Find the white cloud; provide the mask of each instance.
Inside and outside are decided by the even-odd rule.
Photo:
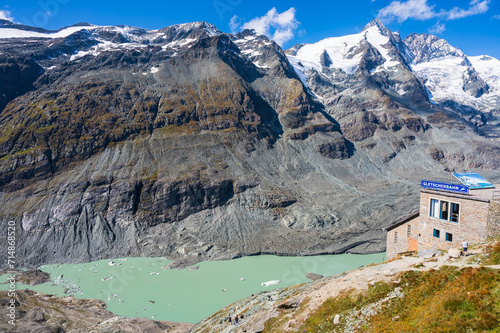
[[[409,19],[425,20],[440,17],[449,20],[453,20],[484,13],[489,10],[489,4],[491,0],[473,0],[469,3],[470,7],[467,9],[456,7],[448,11],[442,9],[439,11],[434,10],[435,5],[429,5],[426,0],[409,0],[405,1],[393,1],[386,7],[379,9],[378,18],[386,22],[391,22],[396,20],[401,23]]]
[[[229,26],[231,30],[232,33],[235,34],[237,32],[240,25],[241,19],[236,15],[234,15],[230,20]]]
[[[470,8],[464,9],[456,7],[451,10],[447,13],[447,19],[450,20],[458,19],[470,16],[484,13],[489,10],[489,5],[490,0],[474,0],[470,2]]]
[[[289,29],[282,30],[278,30],[273,34],[272,38],[277,44],[281,46],[282,45],[286,42],[290,40],[294,37],[294,32],[292,29],[288,28]]]
[[[432,26],[429,30],[429,33],[434,34],[440,34],[444,32],[446,28],[445,29],[445,24],[440,24],[440,22],[437,22],[436,24]]]
[[[495,15],[491,17],[494,19],[500,19],[500,15]]]
[[[280,46],[294,37],[297,29],[300,23],[295,19],[295,8],[293,7],[282,13],[278,13],[275,7],[267,12],[264,16],[255,18],[243,24],[242,29],[254,29],[257,33],[264,34],[271,38]]]
[[[408,19],[424,20],[433,18],[437,16],[437,13],[433,11],[434,7],[427,4],[427,0],[409,0],[405,2],[394,1],[387,6],[381,9],[378,14],[378,18],[384,21],[389,22],[396,20],[400,23],[404,22]]]
[[[7,10],[0,10],[0,19],[7,20],[13,22],[14,22],[14,18],[11,16],[11,12]]]

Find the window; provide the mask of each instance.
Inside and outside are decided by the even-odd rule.
[[[441,205],[440,218],[446,220],[448,220],[448,202],[444,201],[441,201]]]
[[[430,199],[430,217],[446,220],[457,223],[459,222],[460,204],[456,203],[452,203],[445,201],[441,201],[437,199]]]
[[[430,208],[430,216],[436,218],[440,217],[439,216],[439,200],[435,199],[431,199]]]
[[[408,225],[407,228],[407,237],[411,237],[411,225]]]
[[[451,242],[453,241],[453,235],[449,233],[446,233],[446,241]]]
[[[436,238],[440,238],[440,230],[434,229],[433,232],[433,236]]]
[[[394,243],[397,243],[398,239],[398,233],[399,232],[395,231],[394,236]]]
[[[451,212],[450,221],[458,223],[459,219],[459,204],[453,203],[451,203],[450,208],[451,208]]]

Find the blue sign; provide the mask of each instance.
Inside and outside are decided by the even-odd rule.
[[[467,194],[469,193],[469,189],[467,186],[458,184],[454,184],[437,182],[425,180],[421,180],[421,185],[422,187],[436,190],[440,190],[444,191],[455,192],[463,194]]]
[[[468,172],[470,173],[453,173],[453,174],[459,181],[465,185],[466,185],[471,189],[477,189],[492,188],[496,187],[477,173],[473,172]]]

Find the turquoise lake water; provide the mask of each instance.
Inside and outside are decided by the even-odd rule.
[[[163,258],[125,258],[99,261],[81,264],[48,265],[40,266],[41,270],[51,274],[52,282],[32,287],[18,284],[17,290],[26,288],[50,294],[63,295],[66,288],[77,298],[88,299],[96,298],[105,301],[109,310],[118,315],[136,317],[144,317],[170,321],[195,323],[207,317],[233,302],[257,292],[290,286],[311,281],[304,276],[309,272],[327,276],[338,274],[372,263],[378,263],[385,260],[385,253],[367,255],[353,255],[349,254],[302,257],[254,256],[225,261],[208,261],[195,264],[200,268],[191,272],[187,269],[177,270],[168,270],[160,268],[171,262]],[[279,279],[280,283],[266,287],[260,283]],[[0,284],[0,290],[8,290],[7,284]],[[0,283],[5,282],[7,275],[0,276]]]

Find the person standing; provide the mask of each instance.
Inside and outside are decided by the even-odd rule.
[[[468,244],[468,242],[463,239],[462,240],[462,254],[465,256],[467,256]]]

